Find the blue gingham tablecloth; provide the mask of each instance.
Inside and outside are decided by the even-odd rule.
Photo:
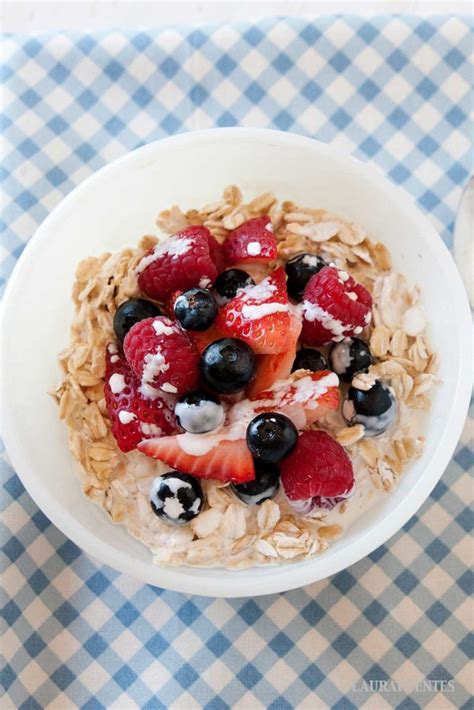
[[[1,708],[77,708],[270,709],[434,708],[471,708],[468,666],[470,572],[468,472],[472,459],[467,430],[447,471],[426,504],[395,537],[363,561],[325,581],[289,593],[251,599],[218,600],[186,596],[140,584],[92,561],[53,527],[28,496],[4,454],[2,462],[4,667],[0,676],[5,690]],[[314,20],[274,19],[253,24],[131,32],[4,37],[3,81],[2,251],[4,283],[33,231],[65,194],[106,162],[141,144],[180,131],[211,126],[265,126],[304,133],[342,146],[377,166],[412,195],[450,246],[455,206],[470,172],[471,20],[461,17],[376,17],[369,20],[333,16]]]

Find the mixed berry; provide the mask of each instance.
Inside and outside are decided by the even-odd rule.
[[[237,295],[237,292],[247,286],[255,285],[255,282],[252,277],[248,273],[241,269],[231,268],[222,272],[217,278],[213,287],[216,294],[217,301],[220,306],[224,305]]]
[[[320,351],[314,348],[301,348],[296,354],[293,365],[292,371],[303,369],[315,372],[329,369],[328,368],[328,361]],[[339,373],[331,367],[331,369],[339,375]]]
[[[144,299],[132,299],[121,304],[114,315],[113,325],[115,334],[118,340],[123,344],[125,337],[133,325],[144,319],[156,317],[162,315],[160,308],[156,304]]]
[[[348,425],[360,424],[364,426],[365,435],[370,437],[377,436],[387,430],[394,421],[396,413],[396,402],[393,394],[389,387],[380,381],[376,381],[368,390],[362,390],[350,386],[342,407],[342,414]]]
[[[201,485],[197,479],[187,474],[173,471],[156,478],[150,490],[150,502],[153,512],[166,522],[177,525],[183,525],[197,516],[202,510],[204,503],[204,496]]]
[[[368,344],[356,337],[346,338],[340,342],[334,343],[330,348],[328,357],[331,369],[345,382],[350,382],[355,374],[368,371],[369,367],[374,363],[374,359],[370,351]]]
[[[298,302],[302,299],[305,289],[310,279],[324,267],[328,264],[320,257],[314,254],[305,253],[301,253],[289,259],[286,264],[285,269],[287,276],[287,289],[290,296]]]
[[[200,434],[207,433],[216,429],[224,422],[225,414],[223,404],[219,401],[218,397],[203,391],[195,391],[187,394],[178,400],[175,406],[175,411],[177,423],[186,431],[195,434]]]
[[[258,415],[252,419],[247,428],[246,435],[246,442],[248,447],[254,458],[266,462],[273,463],[277,463],[289,455],[294,449],[298,440],[298,430],[290,418],[278,412],[265,412]]]
[[[244,342],[236,338],[227,337],[215,341],[208,345],[202,354],[200,363],[202,380],[208,387],[218,393],[225,394],[233,394],[243,391],[254,375],[256,358],[251,348]]]
[[[254,480],[246,483],[236,484],[231,484],[231,489],[240,500],[248,505],[258,505],[265,501],[274,497],[278,492],[280,485],[280,470],[277,464],[259,460],[255,460],[255,476]]]
[[[218,312],[218,305],[215,297],[208,289],[198,288],[193,288],[183,293],[178,295],[174,301],[173,309],[176,318],[184,329],[195,331],[205,331],[213,324]]]
[[[206,507],[205,495],[198,479],[214,479],[227,483],[238,500],[250,506],[282,494],[295,511],[307,516],[314,510],[332,508],[351,495],[355,485],[352,463],[344,448],[322,429],[308,429],[329,413],[340,411],[348,426],[363,424],[366,436],[376,436],[387,430],[396,417],[396,402],[391,388],[376,379],[365,389],[358,389],[352,379],[359,373],[366,373],[375,361],[365,337],[371,320],[372,298],[367,289],[348,274],[311,253],[296,254],[283,267],[278,264],[277,245],[269,216],[248,220],[231,232],[221,245],[204,226],[189,226],[147,252],[137,267],[138,284],[143,296],[121,303],[114,316],[115,341],[106,346],[105,400],[113,434],[122,452],[135,449],[168,465],[169,472],[155,479],[149,494],[152,511],[164,522],[181,526],[195,518]]]

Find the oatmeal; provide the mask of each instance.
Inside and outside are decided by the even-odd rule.
[[[437,357],[430,347],[418,288],[392,269],[390,255],[383,243],[373,243],[362,228],[322,209],[305,208],[266,193],[245,204],[239,188],[230,186],[218,202],[185,213],[175,206],[161,213],[156,221],[162,237],[144,236],[136,247],[83,260],[78,267],[72,293],[74,308],[70,345],[59,357],[63,378],[54,394],[68,429],[70,451],[79,463],[85,494],[150,549],[155,564],[242,567],[304,560],[323,551],[361,515],[393,489],[409,462],[423,453],[422,412],[430,407],[429,391],[436,383]]]

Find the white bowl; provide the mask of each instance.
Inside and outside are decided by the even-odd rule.
[[[3,350],[3,400],[5,439],[14,466],[32,497],[50,520],[86,552],[106,564],[147,583],[178,591],[213,596],[250,596],[283,591],[320,580],[351,565],[384,543],[417,511],[439,479],[451,457],[465,418],[470,392],[470,314],[464,290],[451,256],[427,219],[415,208],[408,196],[385,179],[379,172],[326,144],[293,134],[267,130],[230,128],[193,132],[162,140],[139,149],[110,164],[82,183],[51,213],[26,248],[10,280],[5,298]],[[187,208],[217,200],[225,186],[238,183],[249,196],[271,189],[280,197],[308,205],[321,206],[357,222],[391,250],[396,268],[422,287],[423,305],[430,321],[430,337],[440,357],[443,382],[436,390],[426,426],[427,443],[423,456],[410,467],[395,490],[362,518],[325,554],[303,563],[242,570],[171,568],[153,566],[149,551],[83,496],[68,447],[65,425],[59,421],[56,405],[47,394],[60,378],[55,356],[67,344],[72,307],[70,292],[77,263],[84,257],[134,244],[142,234],[155,232],[154,219],[160,210],[176,203]]]

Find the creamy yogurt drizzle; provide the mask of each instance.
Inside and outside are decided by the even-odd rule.
[[[123,375],[119,373],[114,373],[109,379],[109,385],[111,390],[113,394],[119,394],[125,389],[126,385],[125,379]]]
[[[137,274],[141,273],[144,270],[152,263],[162,256],[169,255],[174,259],[184,255],[190,250],[194,242],[193,238],[185,237],[170,237],[162,243],[157,245],[150,254],[142,258],[135,270]]]
[[[342,341],[331,351],[332,368],[338,375],[346,372],[350,366],[352,361],[350,353],[350,342]]]
[[[333,338],[336,342],[342,340],[344,337],[344,331],[351,330],[355,331],[354,325],[346,324],[332,316],[332,315],[317,305],[305,300],[303,303],[303,311],[304,317],[307,321],[312,322],[316,320],[327,330],[333,334]],[[361,332],[362,328],[358,331]]]
[[[189,433],[193,433],[195,427],[193,414],[198,408],[199,412],[200,425],[207,427],[210,423],[218,421],[218,427],[223,424],[225,417],[225,410],[221,405],[211,400],[203,400],[199,405],[193,404],[185,401],[177,403],[175,407],[175,413],[182,427]]]
[[[143,369],[142,378],[142,384],[152,384],[158,375],[168,370],[170,365],[166,361],[163,355],[160,347],[159,346],[154,354],[150,353],[147,354],[144,359],[145,364]]]
[[[289,313],[288,305],[274,302],[272,303],[264,303],[257,305],[243,305],[242,312],[243,317],[250,320],[254,320],[280,312]]]
[[[276,290],[276,286],[273,284],[268,282],[268,278],[257,285],[250,284],[239,290],[239,294],[246,300],[254,301],[257,303],[261,303],[272,297]]]
[[[168,382],[165,382],[161,384],[161,389],[165,392],[173,394],[177,393],[178,389],[177,391],[177,387]]]
[[[247,253],[251,256],[256,256],[260,255],[261,251],[261,246],[259,242],[257,241],[253,241],[248,243],[247,248]]]
[[[244,438],[248,424],[261,409],[268,411],[275,410],[279,411],[293,403],[297,404],[305,402],[306,409],[315,410],[319,405],[317,400],[330,388],[339,386],[339,379],[334,372],[316,381],[307,376],[297,380],[280,380],[274,384],[274,398],[251,401],[243,400],[228,409],[225,423],[211,434],[197,434],[187,433],[178,435],[177,441],[184,452],[194,456],[202,456],[206,454],[223,441],[236,441]],[[303,423],[298,421],[297,426]],[[292,387],[289,393],[288,387]],[[300,414],[297,410],[296,415]]]
[[[132,412],[130,412],[126,410],[121,410],[118,415],[119,420],[123,424],[128,424],[137,419],[137,415]]]
[[[163,319],[157,318],[153,321],[152,326],[155,331],[156,335],[169,335],[173,334],[174,330],[175,330],[172,324],[168,319]],[[170,324],[168,326],[167,320]]]
[[[318,263],[318,258],[316,255],[308,254],[307,254],[303,257],[302,262],[303,264],[313,267],[317,267]]]
[[[140,425],[140,429],[143,434],[147,436],[154,436],[158,437],[162,435],[162,429],[155,424],[151,423],[142,422]]]

